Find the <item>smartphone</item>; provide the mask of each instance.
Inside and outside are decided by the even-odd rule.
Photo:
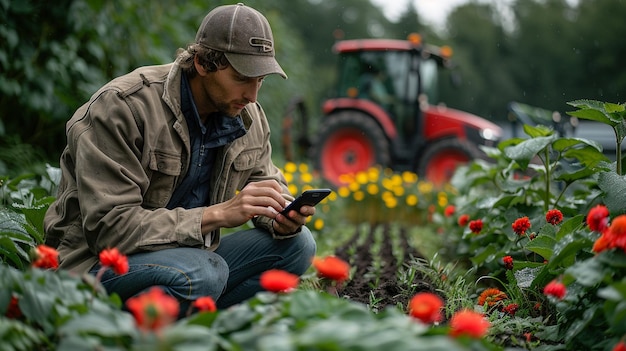
[[[314,206],[324,199],[331,193],[331,189],[311,189],[305,191],[286,207],[281,213],[286,216],[291,210],[295,210],[299,212],[300,208],[305,205],[310,206]]]

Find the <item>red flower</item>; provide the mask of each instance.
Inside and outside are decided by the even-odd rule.
[[[467,214],[461,214],[463,215],[459,216],[458,221],[459,226],[464,227],[468,224],[470,220],[470,216]]]
[[[515,303],[511,303],[503,308],[503,312],[507,313],[513,317],[519,308],[519,305]]]
[[[410,301],[408,307],[409,315],[420,320],[427,325],[435,322],[440,322],[442,319],[442,315],[441,310],[444,304],[442,299],[438,295],[427,292],[423,292],[415,295],[413,297]]]
[[[260,285],[266,290],[272,292],[279,293],[288,292],[294,289],[298,286],[299,282],[299,276],[296,275],[283,270],[275,269],[271,269],[262,273],[260,277]]]
[[[38,245],[35,249],[34,261],[32,262],[32,266],[37,268],[46,269],[57,269],[59,265],[58,258],[58,254],[57,250],[51,247],[41,244],[43,245]]]
[[[143,330],[157,330],[172,323],[177,319],[180,307],[178,301],[173,297],[163,292],[163,290],[157,287],[153,287],[148,292],[131,298],[127,300],[126,305],[128,309],[133,315],[139,328]]]
[[[110,267],[117,275],[122,275],[128,272],[129,266],[127,256],[121,254],[117,248],[113,248],[111,249],[106,249],[101,251],[99,255],[100,262],[102,266],[106,267]]]
[[[469,226],[470,229],[472,233],[477,234],[478,234],[482,231],[483,225],[483,223],[481,219],[476,219],[478,220],[474,220],[470,221]]]
[[[561,211],[557,209],[551,209],[553,210],[549,210],[546,214],[546,221],[552,225],[556,225],[560,223],[563,219],[563,215]]]
[[[621,341],[617,343],[612,350],[613,351],[626,351],[626,343],[623,341]]]
[[[210,296],[205,296],[197,299],[193,302],[193,306],[202,312],[215,312],[217,309],[216,304],[212,297]]]
[[[348,263],[341,259],[335,256],[327,256],[324,258],[314,257],[312,263],[315,268],[318,272],[318,276],[330,279],[340,283],[348,279],[350,267]]]
[[[481,338],[487,334],[490,324],[481,314],[471,310],[465,309],[454,314],[450,321],[450,326],[451,328],[449,334],[454,337],[467,336],[474,338]]]
[[[603,205],[597,205],[591,209],[588,213],[586,221],[588,226],[590,230],[599,232],[603,232],[608,226],[609,217],[609,213],[608,208]]]
[[[513,260],[511,256],[505,256],[503,259],[503,264],[504,262],[505,269],[510,270],[514,269],[513,268]]]
[[[19,299],[15,296],[13,294],[10,301],[6,311],[5,314],[6,317],[12,319],[18,319],[22,317],[23,315],[21,310],[19,306]]]
[[[553,280],[544,287],[544,294],[547,296],[553,296],[559,299],[563,299],[566,294],[566,288],[564,284],[560,282]]]
[[[487,304],[488,307],[492,307],[498,303],[499,301],[507,299],[508,297],[505,293],[496,288],[488,288],[481,293],[478,299],[478,305],[483,306]]]
[[[512,225],[513,230],[516,234],[520,235],[524,235],[526,232],[531,226],[531,224],[528,217],[522,217],[517,219],[516,219]]]
[[[452,216],[455,212],[456,209],[454,205],[449,205],[445,208],[444,213],[444,214],[447,218],[448,217]]]

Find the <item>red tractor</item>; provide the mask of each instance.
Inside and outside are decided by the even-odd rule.
[[[398,171],[412,171],[438,185],[448,181],[458,165],[484,156],[478,145],[494,146],[503,133],[500,127],[475,115],[438,105],[430,105],[427,101],[436,101],[438,70],[449,65],[450,48],[422,45],[419,35],[411,35],[408,40],[375,39],[345,40],[335,42],[334,51],[339,55],[339,67],[335,95],[323,104],[323,117],[319,122],[318,131],[313,139],[309,140],[305,121],[295,121],[291,112],[286,115],[285,131],[291,130],[296,123],[299,127],[297,144],[307,152],[315,169],[320,171],[323,178],[335,185],[340,185],[339,177],[343,174],[356,173],[378,165]],[[283,143],[290,143],[292,139],[284,136]]]

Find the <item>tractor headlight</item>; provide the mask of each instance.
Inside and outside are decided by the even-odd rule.
[[[499,137],[498,133],[497,133],[493,130],[489,128],[485,128],[480,130],[479,133],[481,137],[482,138],[489,141],[497,141]]]

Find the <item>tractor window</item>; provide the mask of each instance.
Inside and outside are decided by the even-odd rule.
[[[433,58],[421,60],[420,65],[420,73],[422,81],[422,93],[426,95],[430,103],[436,104],[438,101],[438,67],[437,63]]]

